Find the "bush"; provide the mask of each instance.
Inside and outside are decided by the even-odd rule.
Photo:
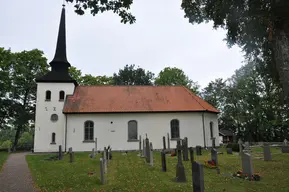
[[[239,144],[237,143],[230,143],[228,144],[227,144],[226,148],[232,148],[232,151],[237,152],[239,152]],[[243,149],[244,149],[243,145],[242,148]]]
[[[20,138],[18,142],[17,149],[18,150],[30,150],[33,146],[33,136],[28,132],[24,132]]]
[[[0,148],[5,149],[11,148],[12,146],[12,142],[9,140],[4,141],[1,145]]]

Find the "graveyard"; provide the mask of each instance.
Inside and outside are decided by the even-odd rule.
[[[181,181],[183,176],[180,176],[180,182],[176,182],[176,172],[182,175],[181,170],[175,171],[178,164],[178,157],[168,153],[164,155],[159,151],[151,151],[149,155],[153,154],[153,158],[140,157],[145,153],[144,150],[132,152],[111,152],[111,160],[106,153],[87,152],[63,153],[60,161],[55,154],[29,155],[25,157],[27,161],[33,177],[34,182],[37,188],[43,191],[120,191],[193,191],[192,173],[199,182],[202,177],[196,173],[197,168],[192,170],[192,164],[190,160],[191,153],[186,154],[189,158],[185,157],[180,152],[181,162],[185,175],[185,181]],[[242,161],[246,160],[238,152],[228,153],[226,148],[221,147],[216,149],[216,157],[212,157],[211,149],[202,149],[201,154],[197,155],[196,148],[193,149],[193,160],[203,165],[209,160],[217,158],[217,169],[203,166],[204,191],[208,192],[227,191],[233,192],[254,191],[288,191],[289,175],[288,153],[282,153],[280,147],[268,147],[264,150],[269,150],[270,155],[263,155],[264,147],[251,147],[250,152],[251,165],[255,175],[256,174],[260,175],[260,181],[251,181],[232,176],[242,169]],[[107,163],[106,167],[102,166],[100,159],[104,160],[107,158]],[[166,170],[164,170],[162,156],[165,156]],[[243,150],[242,154],[246,154]],[[54,155],[55,159],[51,158]]]

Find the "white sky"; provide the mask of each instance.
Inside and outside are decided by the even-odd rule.
[[[111,75],[127,64],[134,64],[143,68],[151,71],[157,75],[164,67],[177,67],[182,69],[193,80],[198,82],[202,88],[216,78],[228,78],[242,65],[243,55],[238,47],[228,48],[224,40],[226,33],[222,30],[214,30],[211,24],[192,25],[184,17],[184,13],[180,6],[181,1],[171,0],[147,0],[145,1],[135,1],[131,11],[136,17],[137,21],[134,25],[120,23],[120,18],[116,15],[112,13],[104,13],[94,17],[88,12],[85,16],[80,16],[75,13],[72,5],[68,4],[66,10],[67,53],[69,62],[74,66],[86,73],[94,75]],[[50,63],[54,55],[62,5],[62,0],[21,0],[7,0],[1,2],[0,9],[0,21],[1,25],[0,36],[0,47],[10,48],[14,51],[30,50],[36,48],[43,50]]]

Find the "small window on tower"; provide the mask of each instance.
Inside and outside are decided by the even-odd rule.
[[[47,90],[46,93],[45,101],[46,99],[46,101],[50,101],[51,99],[51,91]]]
[[[56,114],[52,114],[51,116],[51,120],[52,122],[56,122],[58,119],[58,115]]]
[[[65,96],[65,92],[64,91],[60,91],[59,94],[59,101],[63,101]]]

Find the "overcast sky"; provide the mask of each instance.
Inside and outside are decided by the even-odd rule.
[[[180,7],[180,1],[174,0],[146,0],[144,1],[135,1],[131,11],[136,17],[137,21],[134,25],[120,23],[120,18],[112,13],[105,13],[94,17],[88,13],[84,16],[80,16],[74,13],[72,5],[68,4],[66,7],[67,53],[69,62],[84,73],[88,73],[94,75],[111,75],[127,64],[134,64],[157,74],[165,67],[177,67],[182,69],[193,80],[198,82],[203,89],[209,82],[217,78],[229,78],[243,63],[243,55],[238,47],[234,47],[229,49],[224,41],[225,33],[223,30],[214,30],[211,24],[192,25],[183,16],[184,14]],[[0,47],[10,48],[14,51],[30,50],[36,48],[43,50],[50,63],[54,55],[62,5],[62,0],[7,0],[1,1],[0,10],[0,21],[1,25],[0,36]]]

